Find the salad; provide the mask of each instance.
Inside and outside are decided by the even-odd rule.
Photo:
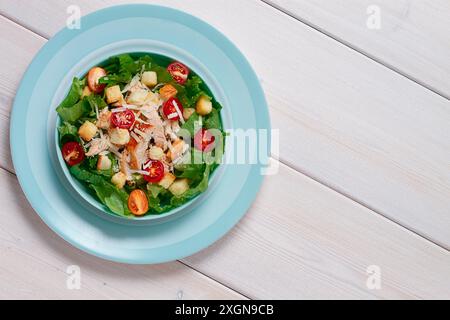
[[[182,63],[158,55],[124,54],[110,58],[100,66],[93,67],[82,79],[74,78],[68,94],[56,109],[60,119],[58,130],[61,152],[72,176],[83,183],[94,196],[112,212],[117,215],[130,217],[164,213],[189,201],[206,190],[212,173],[219,166],[223,153],[223,128],[220,114],[221,106],[214,98],[202,79]]]

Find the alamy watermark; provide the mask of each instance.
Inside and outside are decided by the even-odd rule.
[[[368,16],[366,23],[367,28],[371,30],[380,30],[382,26],[381,15],[381,8],[377,5],[370,5],[369,7],[368,5],[366,12]]]
[[[382,282],[381,274],[381,270],[380,266],[376,265],[371,265],[367,267],[366,272],[368,275],[366,282],[366,285],[369,290],[381,290],[381,280]]]
[[[69,5],[66,9],[66,13],[69,15],[66,20],[66,25],[68,29],[72,30],[76,29],[77,30],[81,29],[81,9],[79,6],[75,5]]]
[[[71,265],[67,267],[66,272],[68,276],[66,280],[66,286],[68,290],[80,290],[81,288],[81,270],[79,266],[77,265]]]

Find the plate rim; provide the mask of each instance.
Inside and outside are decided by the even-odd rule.
[[[23,172],[23,163],[19,156],[18,145],[17,123],[20,100],[25,98],[28,102],[27,90],[31,81],[35,76],[36,69],[41,69],[39,66],[42,59],[46,62],[45,55],[59,48],[79,34],[64,27],[53,37],[48,40],[33,58],[22,78],[15,97],[11,113],[10,136],[10,146],[13,163],[19,183],[28,201],[33,209],[49,228],[68,243],[81,250],[95,256],[108,260],[122,263],[143,264],[161,263],[181,259],[206,248],[225,235],[245,214],[254,201],[263,181],[264,176],[260,172],[262,164],[252,165],[248,178],[243,188],[250,184],[252,188],[248,190],[245,197],[236,198],[231,208],[236,207],[237,214],[226,216],[222,215],[211,225],[182,242],[171,246],[174,253],[166,255],[157,259],[138,257],[120,257],[113,254],[106,254],[98,250],[92,250],[76,240],[67,236],[62,229],[50,221],[40,204],[33,196],[33,192],[25,181],[27,172]],[[100,21],[111,21],[108,15],[116,10],[121,10],[123,14],[128,9],[135,9],[144,8],[182,16],[201,26],[202,30],[214,35],[214,43],[220,47],[225,45],[229,50],[227,54],[234,57],[233,62],[237,61],[245,67],[244,78],[251,78],[248,84],[249,91],[252,92],[252,101],[256,98],[264,107],[262,112],[258,114],[260,120],[268,131],[269,136],[268,143],[268,156],[270,156],[271,141],[270,136],[271,127],[268,107],[264,93],[259,80],[249,62],[239,49],[224,35],[214,27],[200,19],[188,13],[170,7],[148,4],[126,4],[122,5],[110,6],[93,12],[81,18],[82,20],[104,18]],[[201,236],[203,241],[196,241]],[[34,179],[30,174],[28,178]]]

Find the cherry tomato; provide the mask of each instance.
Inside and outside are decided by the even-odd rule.
[[[179,62],[172,62],[167,68],[168,72],[172,75],[173,79],[178,83],[183,85],[186,81],[189,75],[189,71],[188,67],[183,64]]]
[[[209,131],[203,128],[201,130],[197,131],[197,132],[194,137],[194,144],[195,148],[199,150],[204,152],[208,152],[212,150],[214,148],[215,144],[214,145],[215,138]]]
[[[78,164],[82,162],[85,158],[85,154],[83,149],[81,145],[77,142],[68,142],[63,145],[62,150],[62,154],[64,159],[69,166],[73,166]]]
[[[106,84],[99,84],[99,79],[107,75],[106,70],[102,68],[98,67],[93,67],[95,68],[90,69],[87,76],[88,86],[90,90],[96,93],[101,93],[104,89],[106,86]]]
[[[135,115],[133,111],[127,109],[127,110],[119,112],[113,112],[111,117],[111,121],[113,125],[114,126],[123,129],[128,129],[134,124],[135,120]]]
[[[181,119],[177,111],[176,106],[177,106],[181,114],[183,114],[184,109],[180,101],[176,98],[170,98],[170,99],[166,101],[163,107],[163,112],[167,119],[168,119],[173,121]]]
[[[148,174],[150,175],[143,175],[145,181],[152,183],[156,183],[160,181],[161,181],[164,176],[164,166],[162,162],[157,160],[151,160],[145,163],[144,166],[144,170],[145,170],[150,173]]]
[[[145,214],[148,210],[149,208],[147,197],[144,191],[137,189],[131,192],[128,199],[128,207],[132,214],[136,216],[141,216]]]

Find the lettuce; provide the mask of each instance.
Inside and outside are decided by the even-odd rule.
[[[80,80],[76,77],[74,77],[70,90],[66,97],[60,104],[57,109],[69,108],[76,104],[80,99],[82,92],[84,86],[85,80]]]
[[[152,184],[150,183],[148,184],[147,185],[147,190],[149,191],[149,195],[153,197],[153,198],[157,198],[158,196],[164,189],[162,186],[156,184]]]
[[[108,86],[119,85],[124,85],[130,82],[134,75],[142,71],[142,70],[147,71],[152,70],[153,61],[151,57],[147,55],[141,57],[135,60],[128,54],[124,54],[117,56],[110,59],[105,67],[108,73],[108,75],[100,79],[98,83],[107,84]]]
[[[196,113],[193,113],[189,119],[180,127],[183,129],[187,130],[191,136],[193,138],[195,134],[195,129],[197,129],[196,127],[200,125],[198,123],[200,115]]]
[[[216,109],[212,109],[211,113],[204,118],[204,127],[207,129],[220,129],[221,127],[221,121],[219,113]]]
[[[179,178],[187,178],[193,180],[199,178],[197,177],[201,177],[205,170],[205,164],[186,164],[181,166],[177,167],[178,173],[177,171],[176,176]]]
[[[96,107],[98,111],[100,111],[106,107],[108,106],[102,96],[101,96],[97,94],[91,94],[91,95],[84,97],[83,101],[84,103],[84,116],[89,117],[95,117],[96,115]]]
[[[167,70],[167,69],[157,65],[153,65],[150,69],[152,71],[156,72],[157,74],[158,82],[161,83],[171,83],[175,88],[180,89],[174,82],[173,78]]]
[[[83,101],[79,101],[79,102],[75,104],[71,107],[66,107],[62,108],[58,107],[57,111],[60,117],[65,121],[71,123],[73,123],[83,116],[85,110]]]
[[[78,166],[73,166],[69,169],[72,175],[78,180],[87,183],[89,187],[93,189],[100,201],[110,209],[114,213],[123,216],[128,216],[131,214],[128,208],[127,202],[129,197],[128,193],[121,189],[118,189],[112,184],[106,180],[100,175],[92,172],[77,165]]]
[[[56,110],[62,119],[67,122],[74,122],[80,118],[83,114],[83,104],[79,101],[81,96],[84,85],[85,80],[80,80],[75,77],[72,82],[72,84],[68,94],[64,100],[59,105]]]
[[[63,122],[58,128],[59,135],[60,139],[60,143],[63,144],[70,141],[79,141],[78,132],[78,131],[77,127],[67,122]]]
[[[175,206],[179,206],[184,203],[203,192],[207,190],[210,172],[210,166],[206,165],[201,181],[194,187],[190,187],[190,189],[180,196],[173,196],[170,202],[171,205],[175,207]]]

